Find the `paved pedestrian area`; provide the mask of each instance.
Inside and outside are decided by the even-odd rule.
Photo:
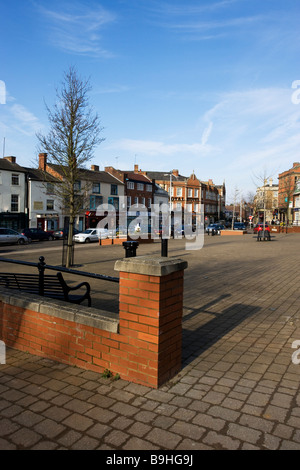
[[[0,366],[0,450],[40,449],[45,450],[104,450],[149,451],[168,450],[176,452],[204,450],[300,450],[300,359],[295,342],[300,340],[300,305],[299,234],[278,234],[269,242],[257,242],[251,233],[243,236],[206,237],[203,250],[186,251],[184,241],[169,241],[169,256],[187,259],[189,266],[185,273],[185,283],[183,329],[183,363],[181,372],[158,390],[112,378],[104,378],[98,374],[11,349],[7,350],[6,364]],[[79,248],[76,258],[83,269],[114,275],[114,261],[123,256],[121,248],[88,246]],[[138,255],[156,255],[160,253],[160,244],[139,246]],[[113,293],[108,286],[105,297],[111,309],[114,304]]]

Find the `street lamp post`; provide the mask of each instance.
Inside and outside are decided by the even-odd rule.
[[[163,176],[170,176],[169,198],[169,218],[170,216],[169,225],[169,238],[171,235],[171,217],[172,213],[171,206],[171,198],[172,178],[172,172],[169,173],[171,174],[166,174]],[[163,257],[167,257],[168,255],[168,239],[163,237],[161,233],[161,256]]]

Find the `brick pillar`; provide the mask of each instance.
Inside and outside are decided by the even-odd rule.
[[[120,272],[120,283],[119,334],[123,338],[120,349],[123,353],[123,365],[128,371],[128,380],[157,388],[181,370],[182,326],[183,292],[183,273],[188,263],[179,259],[160,257],[154,258],[140,256],[116,261],[115,269]],[[122,378],[126,379],[123,373]]]

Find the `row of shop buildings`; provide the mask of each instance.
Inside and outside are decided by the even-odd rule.
[[[264,218],[264,213],[266,222],[277,224],[300,226],[300,162],[295,162],[291,168],[283,172],[278,175],[278,184],[274,184],[272,178],[265,181],[263,185],[257,188],[253,206],[253,214],[254,222],[257,223],[261,222]]]
[[[226,195],[225,182],[221,185],[215,185],[212,180],[202,181],[197,178],[194,172],[188,177],[180,174],[178,170],[173,170],[168,172],[142,171],[136,164],[133,170],[123,171],[110,166],[101,171],[97,165],[92,165],[90,169],[81,169],[76,184],[76,192],[83,196],[75,225],[80,231],[97,225],[103,215],[97,214],[97,208],[103,204],[108,204],[114,207],[116,212],[126,211],[138,204],[144,206],[150,214],[153,204],[160,206],[167,203],[171,211],[186,211],[197,215],[203,206],[206,224],[222,218],[225,210],[225,199]],[[18,164],[15,157],[11,156],[0,159],[0,226],[19,230],[26,227],[48,230],[55,230],[64,226],[68,219],[66,207],[57,189],[66,176],[66,168],[48,162],[47,153],[39,153],[38,168],[23,167]]]

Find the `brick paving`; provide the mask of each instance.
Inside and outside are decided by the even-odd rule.
[[[203,250],[185,252],[184,241],[169,241],[169,255],[187,260],[189,265],[185,273],[182,370],[174,378],[157,390],[124,381],[104,378],[98,374],[11,349],[7,350],[7,363],[0,366],[0,450],[133,450],[171,450],[175,452],[205,450],[300,450],[300,365],[292,362],[292,342],[300,339],[300,307],[299,234],[277,234],[271,242],[256,242],[251,233],[240,237],[206,237]],[[76,260],[81,269],[116,275],[113,268],[115,260],[124,256],[123,249],[119,247],[80,246],[76,251]],[[112,312],[116,305],[116,285],[99,286],[94,284],[94,304],[105,304]],[[159,242],[152,245],[139,245],[138,255],[161,253]],[[60,256],[58,245],[47,244],[43,254],[53,262]],[[32,247],[17,248],[14,256],[6,254],[17,259],[33,259]]]

